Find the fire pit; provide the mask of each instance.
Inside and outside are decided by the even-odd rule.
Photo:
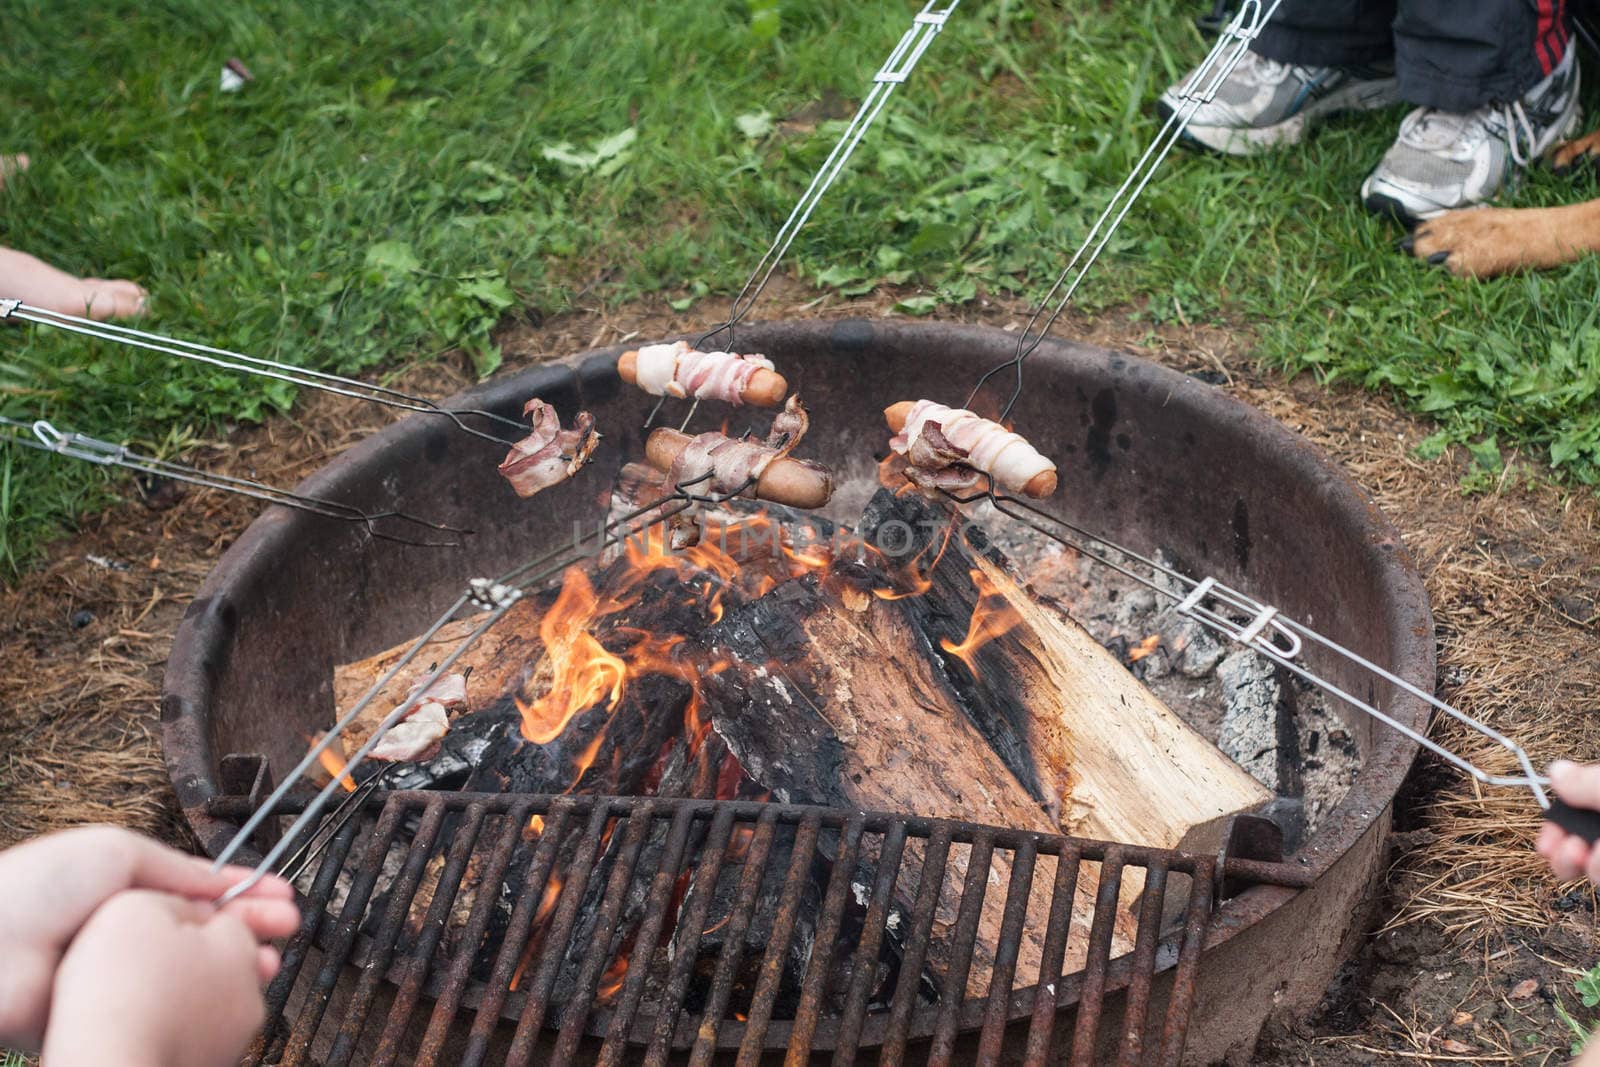
[[[215,854],[235,832],[251,783],[233,780],[245,754],[287,768],[333,717],[332,670],[409,638],[458,594],[467,576],[496,574],[593,526],[623,457],[638,456],[650,398],[620,385],[612,349],[495,380],[463,401],[511,415],[533,394],[565,410],[593,410],[608,442],[584,476],[525,502],[512,499],[492,470],[499,455],[441,420],[409,419],[350,451],[306,484],[305,491],[370,510],[395,507],[477,531],[464,550],[444,551],[365,541],[355,531],[302,514],[270,510],[235,545],[198,596],[175,640],[164,700],[168,759],[180,800],[198,837]],[[1130,548],[1250,592],[1425,689],[1433,684],[1432,627],[1423,593],[1393,530],[1350,483],[1297,438],[1203,384],[1146,363],[1085,346],[1048,341],[1031,358],[1015,421],[1061,467],[1062,489],[1051,505],[1063,516]],[[1292,860],[1299,874],[1224,895],[1201,940],[1140,938],[1139,965],[1050,986],[1048,995],[1065,1009],[1082,998],[1096,1016],[1108,987],[1140,1006],[1165,999],[1180,955],[1190,960],[1195,1002],[1187,1056],[1200,1063],[1247,1051],[1269,1012],[1308,1007],[1321,994],[1348,941],[1360,932],[1361,906],[1378,874],[1389,805],[1415,749],[1354,713],[1325,730],[1352,753],[1350,779],[1330,794]],[[849,322],[757,325],[739,329],[739,347],[768,353],[785,369],[816,415],[806,450],[833,463],[841,486],[827,514],[851,522],[874,491],[884,403],[920,393],[943,393],[1012,352],[1012,335],[980,328]],[[1018,991],[943,1013],[958,1030],[936,1032],[937,1010],[866,1017],[866,978],[858,1009],[836,1019],[810,1017],[807,1048],[925,1039],[948,1052],[961,1032],[988,1022],[982,1050],[1022,1049],[1036,1004],[1031,976],[1017,974]],[[1425,718],[1419,702],[1390,698],[1347,664],[1310,656],[1312,670],[1415,725]],[[936,828],[872,826],[881,850],[935,848]],[[568,1012],[550,1021],[570,1054],[584,1035],[605,1036],[610,1020]],[[1062,857],[1081,845],[1012,836],[998,839],[1020,867],[1023,852]],[[709,1048],[748,1045],[743,1018],[712,1026]],[[1192,860],[1137,853],[1134,864],[1196,874]],[[367,945],[366,958],[385,970],[397,926]],[[414,965],[388,971],[413,1002],[423,987]],[[316,941],[347,939],[372,932],[335,922]],[[492,1010],[528,1018],[526,992]],[[1010,983],[1015,951],[998,953],[994,974]],[[680,1041],[668,1019],[662,1051],[695,1041],[692,1025]],[[435,984],[425,992],[459,1005],[463,994]],[[562,818],[606,820],[604,804]],[[804,833],[806,816],[786,811],[782,825]],[[1162,971],[1155,993],[1136,974]],[[792,1040],[793,1027],[783,1025],[777,1048]],[[538,1021],[520,1040],[538,1039]]]

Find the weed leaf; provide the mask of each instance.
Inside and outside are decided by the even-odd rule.
[[[369,247],[365,257],[365,266],[388,276],[418,271],[421,267],[421,263],[410,243],[402,241],[391,240],[379,242]]]

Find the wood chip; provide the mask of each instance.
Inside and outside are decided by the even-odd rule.
[[[1463,1011],[1456,1011],[1452,1018],[1452,1025],[1457,1026],[1465,1026],[1473,1022],[1474,1016],[1471,1012]]]
[[[1446,1039],[1440,1043],[1440,1047],[1448,1053],[1462,1055],[1473,1053],[1472,1047],[1462,1042],[1452,1039]]]
[[[1540,985],[1537,979],[1530,978],[1522,981],[1513,987],[1509,995],[1511,1000],[1524,1000],[1530,998],[1539,990]]]

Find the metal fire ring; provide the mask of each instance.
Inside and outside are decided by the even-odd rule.
[[[609,446],[581,478],[528,502],[508,500],[494,472],[497,450],[430,420],[407,419],[351,448],[297,489],[371,510],[408,509],[481,531],[462,553],[361,543],[350,531],[283,508],[269,508],[235,543],[201,589],[175,636],[163,697],[164,742],[177,797],[201,842],[215,855],[238,827],[206,810],[219,793],[219,757],[228,752],[260,752],[286,767],[331,715],[330,668],[402,641],[458,592],[462,575],[497,572],[596,514],[596,497],[625,459],[640,455],[647,396],[622,387],[614,372],[621,345],[501,376],[447,403],[513,415],[534,394],[567,412],[581,406],[594,412]],[[1073,519],[1141,552],[1165,549],[1321,630],[1428,692],[1435,682],[1433,623],[1420,578],[1396,531],[1365,493],[1307,441],[1205,383],[1123,353],[1051,339],[1030,359],[1030,386],[1012,419],[1061,468],[1062,488],[1051,503]],[[1361,925],[1379,874],[1392,801],[1417,752],[1415,744],[1354,717],[1347,723],[1364,756],[1359,778],[1293,858],[1314,876],[1306,891],[1257,885],[1219,907],[1204,961],[1189,1050],[1196,1059],[1250,1043],[1267,1013],[1313,1006]],[[986,327],[873,321],[805,321],[741,326],[741,347],[764,352],[783,367],[814,413],[809,447],[839,466],[841,514],[861,503],[850,486],[867,484],[884,443],[881,407],[970,379],[972,370],[1013,351],[1015,335]],[[1422,729],[1428,716],[1420,701],[1371,691],[1369,681],[1347,678],[1363,698],[1382,700],[1397,719]]]

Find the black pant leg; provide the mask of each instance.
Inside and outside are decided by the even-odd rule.
[[[1397,72],[1401,96],[1411,103],[1454,112],[1468,111],[1488,103],[1514,101],[1547,76],[1562,59],[1570,42],[1567,0],[1401,0],[1394,26]]]
[[[1358,65],[1386,60],[1394,53],[1393,22],[1396,11],[1396,0],[1283,0],[1252,46],[1255,51],[1268,58],[1295,65],[1318,66]]]

